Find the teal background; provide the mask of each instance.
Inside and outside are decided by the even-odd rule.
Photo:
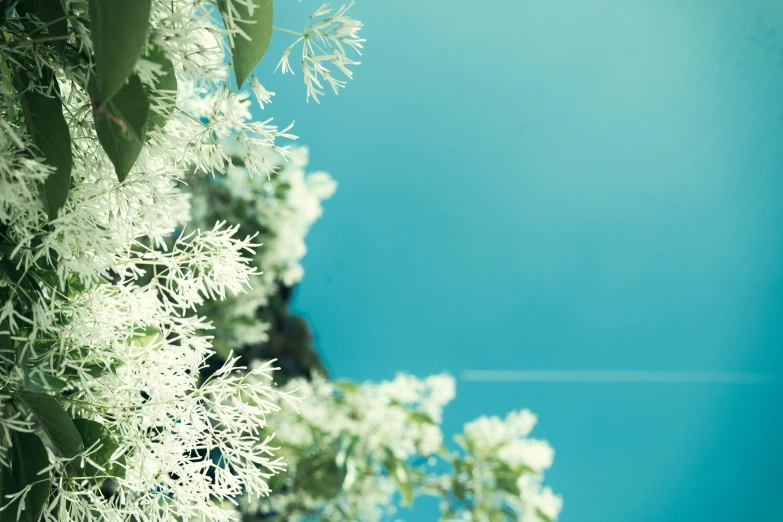
[[[781,226],[783,219],[783,6],[776,1],[492,0],[485,1],[360,0],[352,13],[365,23],[366,52],[355,78],[339,96],[327,95],[321,104],[305,103],[301,71],[294,77],[271,73],[290,35],[276,33],[271,53],[257,71],[263,84],[279,94],[263,114],[283,125],[296,118],[295,131],[311,150],[311,167],[330,171],[341,185],[309,237],[304,278],[294,308],[311,319],[321,352],[335,375],[359,380],[391,378],[398,369],[421,375],[477,369],[732,371],[783,374],[783,286]],[[473,417],[528,407],[541,417],[534,434],[551,442],[558,454],[545,481],[565,498],[562,522],[783,520],[782,387],[734,384],[490,383],[458,382],[458,396],[446,413],[445,430],[451,435]],[[297,29],[320,2],[277,2],[276,25]],[[435,504],[426,502],[403,519],[426,522],[437,520]]]

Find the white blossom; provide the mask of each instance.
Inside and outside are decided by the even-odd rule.
[[[339,89],[345,87],[347,81],[334,78],[335,67],[348,79],[354,78],[350,67],[361,64],[348,57],[349,49],[360,55],[366,40],[357,36],[363,24],[347,15],[354,1],[333,11],[328,4],[324,4],[311,14],[302,33],[286,30],[299,36],[284,52],[277,66],[284,74],[288,73],[295,74],[290,62],[290,54],[298,44],[302,43],[301,61],[308,102],[311,97],[318,104],[319,97],[324,95],[325,85],[331,88],[335,94],[339,94]]]

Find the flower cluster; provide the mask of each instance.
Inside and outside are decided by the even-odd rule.
[[[322,214],[322,201],[330,197],[336,189],[336,182],[325,172],[306,173],[308,150],[304,147],[295,147],[288,150],[288,160],[278,156],[270,160],[271,171],[267,177],[249,176],[247,168],[239,159],[235,158],[229,175],[224,177],[204,175],[196,182],[191,184],[193,225],[202,226],[219,221],[228,221],[242,234],[256,234],[255,241],[259,244],[253,255],[247,256],[259,272],[250,277],[251,289],[220,303],[208,302],[199,310],[212,319],[215,327],[215,345],[218,353],[224,356],[245,346],[266,341],[268,324],[258,317],[259,308],[265,306],[281,284],[290,288],[302,279],[304,272],[300,262],[307,251],[304,240],[311,226]]]
[[[505,419],[482,417],[466,425],[463,434],[456,437],[456,445],[452,451],[444,445],[441,427],[443,407],[455,396],[455,381],[449,374],[434,375],[422,380],[401,372],[390,382],[356,384],[349,381],[329,382],[318,376],[309,381],[294,379],[285,386],[305,398],[298,411],[284,406],[276,418],[278,431],[276,441],[288,465],[287,472],[272,479],[274,494],[267,498],[243,500],[242,509],[252,518],[294,521],[379,521],[394,513],[397,499],[408,505],[419,495],[433,496],[441,500],[442,520],[547,522],[557,519],[562,501],[549,488],[542,486],[543,472],[551,466],[554,452],[546,442],[527,438],[537,419],[528,411],[511,412]]]
[[[463,433],[455,438],[462,452],[455,452],[450,457],[456,472],[453,476],[442,477],[438,486],[443,491],[448,493],[441,506],[447,519],[476,521],[481,520],[491,520],[504,513],[514,513],[516,521],[529,522],[551,521],[556,519],[562,506],[562,500],[552,492],[551,488],[542,486],[543,472],[552,466],[554,451],[545,441],[527,438],[538,420],[529,410],[510,412],[505,418],[483,416],[465,425]]]
[[[453,378],[445,374],[432,376],[424,380],[400,373],[393,381],[356,385],[349,381],[329,382],[317,375],[310,381],[295,379],[286,384],[286,389],[305,398],[298,411],[284,406],[276,417],[277,443],[280,447],[279,453],[285,457],[289,472],[272,480],[275,494],[265,499],[245,499],[243,511],[275,516],[282,520],[306,520],[339,521],[349,520],[376,521],[393,511],[394,497],[400,486],[406,490],[413,487],[413,476],[406,476],[405,468],[411,459],[427,459],[440,451],[442,444],[441,420],[443,407],[454,397],[455,387]],[[388,473],[399,466],[395,474]]]
[[[358,32],[362,27],[362,23],[348,16],[347,12],[355,4],[352,2],[334,11],[326,3],[312,13],[302,33],[287,31],[299,36],[285,51],[278,65],[283,73],[295,73],[289,62],[292,50],[300,43],[302,44],[301,61],[307,93],[307,98],[319,103],[319,97],[324,95],[324,82],[336,94],[346,85],[347,81],[334,78],[333,71],[324,64],[332,64],[348,79],[353,79],[353,73],[349,67],[361,64],[348,57],[349,49],[360,55],[365,39],[359,37]]]
[[[251,45],[241,28],[268,21],[247,0],[225,0],[216,11],[214,2],[186,0],[70,0],[45,3],[22,0],[2,4],[3,40],[0,44],[0,379],[0,509],[3,519],[97,521],[231,520],[238,516],[231,504],[236,498],[269,495],[269,480],[284,467],[274,450],[267,416],[295,397],[272,386],[272,363],[247,371],[231,356],[203,382],[199,374],[213,354],[211,324],[196,311],[206,303],[246,292],[261,277],[251,259],[260,239],[222,221],[191,225],[191,194],[182,188],[192,172],[226,174],[240,157],[245,176],[266,179],[292,152],[282,141],[296,138],[268,120],[253,121],[249,93],[228,89],[230,67],[237,66],[237,47]],[[278,229],[279,260],[299,248],[300,232]],[[123,40],[118,42],[110,24],[123,25]],[[283,267],[289,279],[298,273],[294,265]],[[268,102],[270,96],[255,88],[256,95]],[[313,188],[321,196],[333,189]]]

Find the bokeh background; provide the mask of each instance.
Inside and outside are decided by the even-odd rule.
[[[295,131],[311,150],[311,166],[331,173],[341,185],[309,237],[305,279],[295,297],[294,310],[310,318],[319,349],[334,376],[359,380],[391,378],[400,369],[422,376],[446,370],[456,374],[475,369],[707,371],[783,375],[783,2],[772,0],[449,0],[359,0],[352,13],[365,23],[366,53],[346,91],[305,107],[302,77],[271,74],[288,36],[277,33],[269,56],[255,72],[267,88],[280,93],[266,112],[282,125],[297,117]],[[533,435],[549,440],[558,453],[546,482],[565,498],[561,522],[783,520],[783,387],[774,384],[458,382],[457,398],[447,410],[444,427],[450,435],[473,417],[530,407],[541,419]],[[277,2],[276,25],[296,28],[321,1]],[[426,503],[400,517],[416,522],[436,521],[437,507]]]

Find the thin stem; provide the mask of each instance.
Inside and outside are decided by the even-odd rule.
[[[304,34],[291,30],[283,28],[277,26],[273,26],[273,29],[284,32],[292,34],[300,37],[304,36]]]
[[[149,402],[132,405],[113,405],[89,402],[76,399],[72,399],[65,397],[60,397],[60,399],[79,405],[91,406],[96,408],[111,409],[137,409],[148,406],[153,406],[169,404],[182,401],[198,395],[198,394],[194,392],[183,397],[166,401]]]

